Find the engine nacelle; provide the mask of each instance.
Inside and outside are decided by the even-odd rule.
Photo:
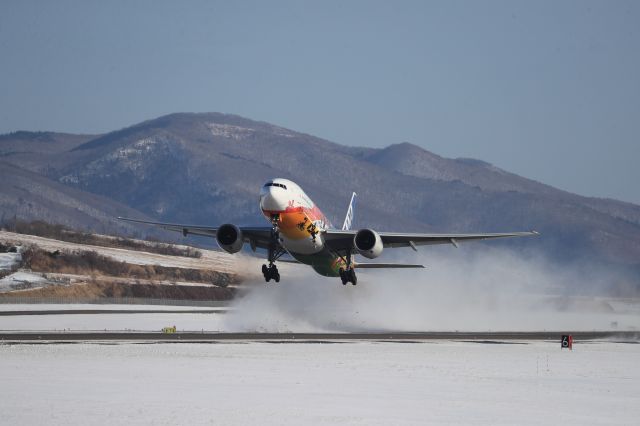
[[[231,254],[239,252],[242,248],[243,244],[243,238],[242,231],[236,226],[232,224],[224,224],[219,227],[216,234],[216,238],[217,242],[221,249]]]
[[[383,248],[383,243],[378,233],[370,229],[361,229],[356,234],[354,238],[354,246],[361,255],[370,259],[373,259],[381,255]]]

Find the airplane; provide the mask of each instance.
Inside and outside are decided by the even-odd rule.
[[[385,248],[409,247],[416,251],[418,245],[451,244],[457,248],[460,242],[478,240],[538,235],[537,231],[504,233],[460,234],[437,234],[380,232],[367,228],[356,230],[352,229],[357,194],[353,192],[342,228],[337,230],[297,183],[277,177],[266,182],[260,192],[260,210],[271,225],[262,227],[239,226],[229,223],[216,227],[187,225],[147,221],[118,217],[119,220],[157,226],[166,230],[181,232],[185,237],[190,234],[215,238],[221,249],[232,254],[239,252],[247,242],[254,252],[259,248],[267,250],[267,264],[262,264],[262,271],[265,281],[280,282],[280,275],[275,261],[299,263],[311,266],[318,274],[328,277],[340,277],[342,284],[358,284],[355,269],[376,268],[425,268],[418,264],[378,263],[360,263],[353,260],[355,253],[372,260],[379,257]],[[280,259],[287,252],[294,260]]]

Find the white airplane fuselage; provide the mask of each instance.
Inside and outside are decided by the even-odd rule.
[[[329,252],[324,245],[323,232],[332,227],[327,218],[315,204],[297,184],[289,180],[280,178],[268,181],[262,188],[260,194],[260,207],[263,214],[269,222],[276,225],[279,232],[280,243],[295,259],[303,263],[310,265],[319,273],[326,276],[339,276],[339,267],[345,267],[345,263],[342,257]]]

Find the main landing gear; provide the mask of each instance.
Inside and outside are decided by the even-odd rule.
[[[340,268],[339,271],[340,277],[342,281],[342,284],[345,285],[349,282],[351,282],[353,286],[357,284],[357,277],[355,273],[355,270],[352,268],[345,270],[344,268]]]
[[[276,283],[280,281],[280,275],[274,262],[286,252],[279,243],[279,234],[277,224],[279,218],[278,215],[272,215],[272,223],[271,240],[268,252],[268,259],[269,265],[262,264],[262,272],[266,282],[268,282],[273,279]]]
[[[339,269],[339,273],[343,286],[350,282],[355,286],[357,283],[357,277],[353,268],[351,258],[351,253],[349,249],[346,255],[346,271],[343,267]]]
[[[262,267],[262,271],[266,282],[269,282],[272,278],[276,282],[280,282],[280,275],[277,268],[275,264],[272,263],[268,266],[263,264]]]

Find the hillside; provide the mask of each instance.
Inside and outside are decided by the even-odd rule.
[[[0,190],[0,223],[10,223],[12,219],[16,217],[27,221],[39,219],[52,223],[58,223],[74,227],[80,226],[85,228],[104,233],[134,233],[136,228],[115,219],[118,215],[142,215],[144,214],[125,205],[106,197],[73,188],[41,175],[5,162],[0,161],[0,180],[2,184]]]
[[[170,255],[154,252],[157,244],[144,241],[130,240],[129,245],[146,246],[147,250],[86,244],[36,236],[0,231],[0,254],[5,261],[0,267],[0,301],[10,298],[37,298],[92,299],[133,297],[140,298],[205,300],[229,300],[235,295],[238,286],[245,278],[254,278],[253,271],[258,271],[260,260],[244,256],[234,256],[217,251],[201,250],[198,258],[174,254]],[[175,245],[173,253],[183,253],[187,247]],[[10,247],[17,248],[17,253],[1,253]],[[237,272],[246,269],[250,272],[244,275]],[[104,235],[95,238],[110,238]]]
[[[98,223],[110,223],[105,217],[118,214],[151,217],[162,220],[204,224],[231,222],[242,224],[261,224],[256,195],[260,185],[270,177],[286,177],[298,182],[336,224],[341,222],[351,191],[359,193],[355,226],[398,231],[453,232],[503,231],[536,229],[542,233],[541,238],[495,242],[525,252],[541,252],[548,258],[564,264],[583,262],[616,268],[640,276],[640,206],[611,200],[582,197],[513,174],[481,161],[469,159],[447,159],[407,143],[376,149],[347,147],[267,123],[219,113],[184,114],[166,116],[103,135],[88,137],[56,134],[58,148],[46,153],[41,143],[25,142],[20,154],[16,153],[15,140],[10,150],[7,137],[0,137],[2,160],[21,170],[10,173],[31,180],[49,184],[56,190],[63,188],[104,214]],[[0,190],[2,214],[13,216],[20,194],[4,185]],[[44,207],[37,213],[46,218],[55,214],[76,220],[58,206]],[[37,137],[20,131],[22,139],[27,141]],[[23,195],[21,204],[40,194]],[[97,223],[85,220],[89,227]]]

